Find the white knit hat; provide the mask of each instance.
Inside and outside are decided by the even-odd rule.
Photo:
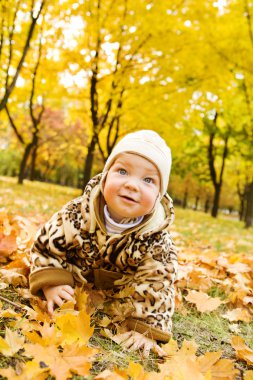
[[[151,130],[141,130],[136,132],[128,134],[121,139],[114,148],[108,158],[103,169],[103,173],[107,172],[118,156],[122,153],[133,153],[142,156],[152,162],[157,168],[159,172],[160,176],[161,183],[161,187],[160,191],[162,196],[166,193],[168,184],[171,167],[172,158],[171,157],[171,151],[164,140],[155,132]]]

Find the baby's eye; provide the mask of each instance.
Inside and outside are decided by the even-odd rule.
[[[147,183],[154,183],[154,180],[152,179],[153,178],[148,177],[144,178],[144,181]]]
[[[125,169],[119,169],[118,173],[119,171],[119,174],[124,175],[128,174],[127,173]]]

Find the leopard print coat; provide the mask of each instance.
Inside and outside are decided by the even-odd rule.
[[[130,302],[132,306],[132,314],[127,318],[130,328],[145,333],[155,339],[163,341],[169,341],[172,324],[171,320],[174,310],[174,283],[177,272],[177,256],[174,244],[168,231],[168,226],[173,222],[174,212],[171,198],[166,194],[150,216],[145,216],[141,224],[120,234],[107,234],[105,227],[102,213],[104,201],[101,191],[102,173],[90,180],[82,196],[71,201],[52,217],[38,232],[31,250],[31,262],[30,289],[33,294],[37,294],[44,286],[66,284],[73,286],[76,283],[93,282],[97,288],[109,289],[109,296],[119,298],[119,291],[122,296],[121,303]],[[129,292],[120,292],[125,289],[133,289]]]

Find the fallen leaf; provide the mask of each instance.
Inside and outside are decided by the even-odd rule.
[[[62,332],[63,340],[65,343],[69,344],[73,343],[77,341],[81,344],[85,345],[93,334],[94,328],[90,326],[90,317],[85,310],[81,310],[76,316],[70,313],[60,316],[56,317],[56,323]]]
[[[203,312],[209,312],[215,310],[223,303],[220,299],[216,297],[216,298],[209,297],[206,293],[199,291],[199,292],[194,290],[190,291],[189,289],[188,294],[185,298],[187,301],[192,303],[196,305],[198,311]]]
[[[249,365],[252,365],[253,363],[253,350],[248,347],[245,343],[242,337],[238,336],[233,336],[231,339],[231,344],[233,348],[234,348],[236,352],[236,356],[241,359],[245,360]]]
[[[253,370],[248,370],[250,371],[245,371],[244,374],[243,380],[253,380]]]
[[[211,379],[214,380],[229,380],[236,379],[237,375],[239,375],[240,371],[236,369],[235,369],[233,361],[232,361],[228,359],[221,359],[211,368],[211,372],[212,376]]]
[[[3,355],[8,356],[12,356],[19,351],[23,347],[25,339],[24,336],[20,336],[17,331],[13,331],[6,327],[5,339],[4,340],[1,336],[0,339],[0,351]]]
[[[202,373],[205,373],[210,370],[213,365],[219,360],[222,354],[221,350],[217,352],[208,352],[206,353],[202,356],[197,358],[197,362],[199,363],[201,370]]]
[[[38,344],[25,344],[25,354],[34,357],[34,361],[39,362],[39,363],[43,362],[45,367],[49,371],[52,376],[55,376],[56,380],[66,380],[67,378],[72,377],[73,373],[77,374],[81,376],[87,376],[91,367],[91,362],[94,356],[97,352],[97,350],[91,348],[85,347],[80,347],[76,344],[70,345],[66,345],[63,350],[59,352],[56,346],[50,346],[44,347]]]
[[[241,321],[248,323],[252,320],[252,316],[250,314],[247,309],[241,308],[237,308],[235,309],[227,311],[225,314],[222,314],[222,317],[228,319],[230,322]]]
[[[17,374],[15,370],[11,367],[7,369],[0,369],[0,374],[3,376],[7,377],[7,379],[14,380],[44,380],[48,378],[48,369],[46,368],[41,368],[39,364],[40,363],[28,361],[30,362],[25,363],[22,368],[22,372]]]

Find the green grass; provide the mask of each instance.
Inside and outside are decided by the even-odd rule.
[[[213,218],[208,214],[202,212],[189,210],[184,210],[180,208],[176,208],[176,217],[173,229],[180,233],[180,245],[184,244],[187,246],[195,246],[202,250],[206,248],[213,249],[214,251],[239,254],[244,253],[253,254],[253,228],[245,229],[242,221],[228,219],[221,214],[218,218]]]
[[[66,203],[72,199],[81,195],[81,190],[57,185],[44,183],[35,181],[33,182],[25,180],[23,185],[19,185],[16,178],[4,177],[0,177],[0,210],[7,211],[10,213],[21,214],[24,216],[34,216],[43,214],[44,215],[50,216],[57,211]]]
[[[240,257],[253,254],[253,229],[245,229],[242,222],[231,220],[221,215],[216,220],[207,214],[201,212],[176,208],[176,219],[172,229],[175,242],[179,247],[179,259],[181,251],[186,252],[192,251],[202,255],[206,252],[225,253]],[[244,338],[247,345],[253,349],[253,322],[249,323],[240,322],[232,323],[221,317],[227,308],[227,304],[222,304],[217,310],[211,313],[201,313],[188,303],[185,303],[186,315],[175,312],[173,319],[174,326],[173,336],[180,346],[184,340],[195,340],[198,345],[198,353],[202,354],[208,351],[222,351],[222,357],[235,359],[234,351],[230,343],[231,337],[238,334]],[[25,181],[23,186],[16,184],[17,180],[12,178],[0,177],[0,197],[1,211],[42,220],[47,220],[51,215],[62,207],[65,203],[81,194],[80,190],[44,183]],[[115,365],[124,368],[130,360],[141,363],[146,370],[155,370],[157,363],[156,356],[151,354],[148,360],[143,360],[142,356],[137,353],[132,354],[123,350],[110,340],[103,337],[99,334],[99,330],[96,330],[91,340],[91,344],[95,347],[99,347],[101,351],[93,365],[91,379],[98,373]],[[214,285],[208,292],[209,296],[225,299],[227,295],[224,290]],[[5,295],[11,300],[18,300],[13,289],[4,289]],[[246,365],[244,361],[237,360],[237,366],[242,372],[253,368]],[[12,362],[0,356],[0,368]],[[232,330],[236,324],[239,332],[235,334]],[[74,376],[73,379],[78,380],[85,379],[79,376]],[[4,328],[2,319],[0,321],[0,331]]]

